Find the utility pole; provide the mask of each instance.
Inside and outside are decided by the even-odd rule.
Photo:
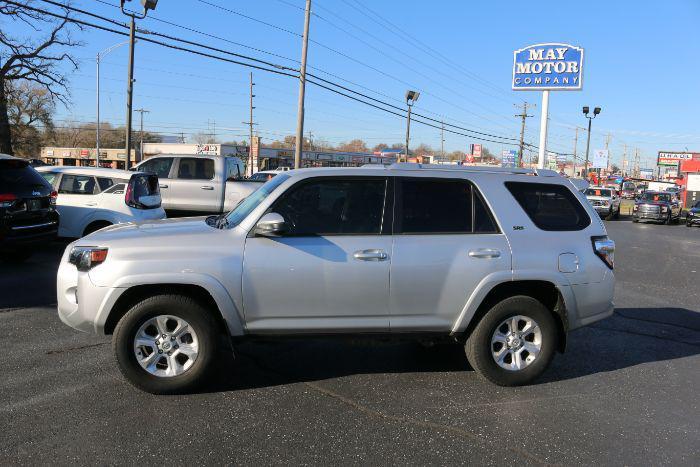
[[[579,127],[575,127],[575,132],[574,143],[573,152],[574,176],[576,175],[576,171],[577,151],[577,147],[578,133]]]
[[[444,136],[444,122],[441,122],[441,161],[445,161],[444,144],[445,141]]]
[[[524,137],[526,121],[526,117],[531,117],[534,115],[528,115],[527,111],[529,103],[525,101],[522,106],[516,104],[516,107],[524,109],[521,114],[516,114],[515,117],[519,117],[522,119],[521,124],[521,128],[519,149],[519,153],[518,160],[516,164],[517,167],[522,167],[523,156],[524,152]]]
[[[253,87],[255,84],[253,81],[253,74],[254,73],[250,72],[250,106],[249,121],[241,123],[249,125],[249,141],[248,162],[246,171],[248,176],[252,176],[257,167],[254,167],[253,154],[253,128],[255,124],[253,118],[253,111],[255,108],[253,105],[253,99],[255,96],[253,93]]]
[[[635,148],[634,170],[634,175],[637,179],[640,175],[639,164],[639,153],[638,148]]]
[[[143,125],[143,114],[146,113],[150,113],[150,111],[142,108],[138,109],[133,110],[140,113],[140,143],[139,160],[143,160],[143,138],[144,134]]]
[[[623,177],[624,177],[626,173],[627,157],[627,146],[628,145],[624,144],[623,156],[622,161],[622,173]]]
[[[299,79],[298,113],[297,116],[297,126],[295,148],[294,168],[297,169],[301,167],[301,162],[303,146],[304,105],[305,97],[306,71],[308,44],[309,27],[311,8],[311,0],[306,0],[304,30],[303,34],[301,63]]]
[[[605,149],[608,150],[609,150],[609,144],[612,137],[612,136],[609,132],[607,135],[606,133]],[[608,155],[608,167],[605,168],[609,170],[610,166],[610,162],[611,160],[609,152]],[[601,168],[599,171],[600,174],[600,170],[602,170]]]

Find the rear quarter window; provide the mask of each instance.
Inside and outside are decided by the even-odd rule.
[[[541,183],[506,182],[505,186],[528,216],[537,227],[546,231],[576,231],[585,229],[591,222],[590,217],[573,192],[564,185]]]

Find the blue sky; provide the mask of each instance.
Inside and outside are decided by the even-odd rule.
[[[561,152],[573,152],[574,127],[587,124],[581,113],[581,105],[600,106],[604,109],[594,123],[591,150],[603,147],[606,133],[611,133],[610,149],[614,160],[620,161],[625,143],[630,153],[638,146],[644,166],[649,164],[658,150],[700,150],[700,43],[695,29],[700,19],[700,2],[695,0],[656,2],[620,1],[566,3],[546,1],[529,2],[314,0],[309,52],[309,71],[337,82],[353,82],[352,87],[400,106],[405,90],[410,87],[423,91],[414,110],[483,132],[517,138],[520,130],[514,104],[524,101],[537,105],[527,123],[526,141],[538,143],[540,93],[511,91],[512,50],[534,43],[563,42],[585,47],[586,54],[583,91],[552,93],[550,101],[550,149]],[[154,131],[196,133],[215,126],[219,139],[244,139],[247,132],[241,122],[248,120],[248,68],[141,43],[137,44],[134,108],[147,108],[146,127]],[[283,30],[302,33],[304,0],[160,0],[156,11],[138,26],[294,67],[300,55],[300,37]],[[305,133],[336,143],[358,137],[370,144],[403,142],[405,120],[308,85]],[[254,70],[256,118],[261,136],[267,141],[294,133],[298,83],[293,79]],[[60,110],[59,120],[93,121],[95,116],[95,53],[124,40],[110,33],[89,30],[79,33],[85,44],[74,52],[80,58],[80,69],[70,75],[73,106]],[[120,47],[102,59],[102,118],[116,124],[124,124],[127,47]],[[74,5],[122,21],[116,0],[74,0]],[[423,143],[440,148],[440,130],[412,125],[412,146]],[[477,139],[445,133],[445,150],[463,150]],[[226,41],[178,28],[163,20],[219,37]],[[495,153],[510,147],[494,143],[483,143]],[[267,25],[208,4],[216,4],[271,25]],[[579,131],[578,154],[585,150],[585,136]],[[274,56],[235,45],[231,41],[278,55]],[[7,25],[14,34],[27,33]]]

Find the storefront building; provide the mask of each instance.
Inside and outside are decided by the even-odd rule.
[[[70,148],[48,147],[41,147],[41,159],[48,164],[59,166],[71,166],[96,167],[96,150],[93,148]],[[124,149],[106,149],[100,148],[100,167],[120,169],[126,169],[126,154]],[[137,163],[136,152],[131,150],[131,167]]]

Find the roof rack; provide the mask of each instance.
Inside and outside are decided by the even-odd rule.
[[[530,175],[548,177],[557,177],[561,176],[556,171],[545,169],[513,168],[507,167],[485,166],[441,165],[443,164],[426,164],[401,162],[391,164],[383,167],[389,170],[428,170],[451,171],[459,171],[485,173],[504,174],[515,174]],[[376,168],[381,167],[376,164],[367,164],[362,167],[369,167]]]

